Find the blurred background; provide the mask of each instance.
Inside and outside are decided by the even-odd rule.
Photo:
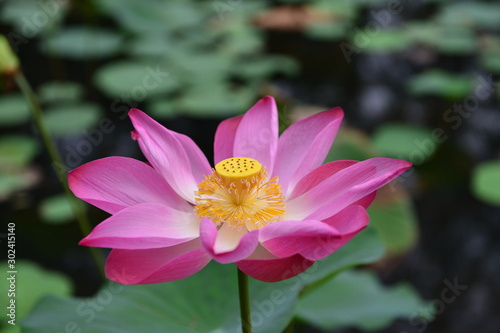
[[[57,176],[91,160],[116,155],[144,159],[130,135],[132,127],[126,115],[131,107],[138,107],[171,129],[191,136],[211,160],[213,137],[217,125],[222,119],[243,113],[263,95],[274,95],[279,105],[281,131],[293,121],[339,105],[345,110],[345,120],[327,161],[385,156],[410,160],[414,167],[380,192],[370,211],[372,229],[379,235],[386,254],[367,268],[378,276],[380,288],[403,283],[435,310],[426,320],[417,320],[412,311],[399,315],[388,309],[388,320],[359,316],[350,321],[338,322],[301,313],[296,332],[351,332],[368,331],[391,333],[416,332],[500,332],[499,308],[500,282],[500,92],[500,1],[392,0],[212,0],[139,0],[4,0],[0,2],[0,31],[9,41],[20,62],[23,73],[36,91],[44,112],[44,119],[64,161],[54,169],[34,126],[28,104],[9,73],[2,73],[0,104],[0,199],[2,244],[6,244],[7,223],[16,223],[16,254],[19,268],[18,289],[24,290],[17,319],[25,318],[38,300],[48,294],[85,297],[94,295],[102,283],[89,251],[76,245],[82,236]],[[108,217],[104,212],[88,205],[84,207],[93,225]],[[391,300],[370,298],[372,309],[384,309]],[[5,323],[8,318],[1,317],[2,332],[20,332]]]

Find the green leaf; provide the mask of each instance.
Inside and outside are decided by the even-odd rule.
[[[70,102],[77,102],[82,98],[83,94],[83,87],[77,82],[63,81],[52,81],[44,83],[39,89],[38,94],[39,98],[41,102],[47,103]]]
[[[407,36],[404,31],[396,30],[381,30],[376,33],[373,33],[369,30],[358,30],[352,38],[354,46],[364,51],[377,52],[392,52],[404,50],[411,45],[411,40],[407,38]]]
[[[451,26],[446,26],[440,25],[435,22],[424,21],[426,22],[413,22],[408,24],[405,31],[408,38],[413,41],[431,46],[441,53],[461,55],[475,52],[477,49],[477,39],[474,32],[470,29],[465,27]]]
[[[377,198],[373,204],[367,210],[370,217],[370,223],[380,236],[388,253],[394,255],[401,254],[407,251],[416,244],[418,237],[417,221],[411,202],[405,194],[390,185],[378,191]]]
[[[178,117],[178,107],[176,103],[171,99],[156,99],[151,101],[148,105],[147,109],[150,114],[154,117],[161,119],[172,119]]]
[[[374,273],[366,271],[357,271],[351,270],[343,273],[331,279],[321,287],[306,295],[299,300],[296,312],[298,317],[319,328],[325,330],[347,327],[354,327],[364,330],[373,330],[382,329],[398,318],[407,318],[416,313],[424,304],[414,289],[406,284],[401,284],[391,287],[382,286]]]
[[[74,218],[74,216],[71,204],[68,198],[64,193],[60,195],[54,196],[46,198],[42,201],[39,208],[41,217],[46,223],[53,224],[61,224],[69,222]]]
[[[215,84],[209,87],[202,85],[192,87],[186,91],[186,95],[179,101],[179,108],[183,110],[183,113],[196,117],[203,117],[207,118],[214,117],[226,117],[235,115],[244,111],[255,99],[254,91],[251,89],[232,90],[224,84]]]
[[[357,235],[344,246],[329,256],[314,263],[315,264],[299,277],[307,285],[311,286],[308,290],[315,290],[317,286],[316,282],[326,279],[336,274],[345,269],[360,265],[372,263],[383,257],[384,253],[384,246],[379,236],[372,227],[368,227]]]
[[[3,127],[13,126],[21,124],[25,122],[29,119],[30,115],[30,111],[29,106],[25,99],[23,95],[19,94],[12,94],[0,97],[0,126]]]
[[[11,168],[13,169],[25,166],[33,159],[38,150],[38,145],[36,141],[30,137],[17,135],[13,136],[5,136],[0,139],[0,169],[6,169]]]
[[[322,23],[317,23],[306,26],[305,33],[308,37],[316,39],[334,40],[343,38],[348,33],[349,25],[343,22],[320,22]]]
[[[470,94],[473,88],[473,81],[471,78],[458,74],[447,73],[447,72],[440,70],[428,70],[411,78],[408,87],[410,93],[418,96],[425,95],[431,95],[448,98],[454,100],[462,99],[463,98]]]
[[[491,72],[496,74],[500,74],[500,49],[495,49],[497,50],[493,50],[485,52],[481,55],[480,60],[482,67]]]
[[[373,143],[376,148],[386,156],[391,157],[410,160],[414,152],[419,152],[419,156],[424,156],[425,160],[431,157],[437,149],[437,143],[433,139],[432,132],[425,128],[415,125],[400,123],[393,123],[378,127],[373,136]]]
[[[500,20],[500,5],[497,3],[491,3],[468,1],[463,2],[458,2],[447,4],[441,7],[441,11],[436,18],[439,24],[443,25],[482,28],[489,28],[496,29]]]
[[[339,131],[324,163],[339,160],[355,160],[360,161],[377,156],[376,155],[368,136],[361,131],[348,127],[342,127]]]
[[[23,321],[23,333],[63,332],[68,323],[88,333],[106,332],[132,333],[143,332],[146,326],[148,333],[179,332],[237,332],[240,327],[236,267],[232,265],[222,265],[213,263],[194,276],[178,281],[159,284],[125,286],[112,283],[102,289],[95,297],[88,299],[68,299],[57,297],[48,297],[41,301],[27,319]],[[272,333],[281,332],[291,319],[299,290],[297,281],[293,279],[277,283],[265,283],[250,279],[250,288],[253,324],[255,333]]]
[[[116,32],[100,29],[81,27],[74,27],[61,30],[47,38],[43,40],[42,47],[43,51],[50,55],[70,58],[79,60],[84,59],[109,57],[115,54],[120,50],[122,43],[122,36]]]
[[[62,1],[47,3],[41,3],[35,0],[11,0],[11,1],[2,1],[2,11],[0,11],[0,20],[5,23],[12,24],[15,30],[20,36],[15,36],[18,38],[21,36],[24,38],[30,39],[42,32],[47,32],[56,27],[57,27],[67,12],[68,12],[69,4]]]
[[[95,104],[87,103],[85,104],[62,106],[55,107],[47,110],[44,116],[45,123],[49,131],[55,135],[59,135],[63,136],[68,135],[76,135],[81,131],[95,126],[100,118],[101,114],[100,106]]]
[[[45,296],[50,295],[66,296],[70,294],[72,289],[70,280],[66,277],[58,273],[45,270],[36,264],[28,261],[17,259],[15,268],[18,272],[16,275],[16,293],[15,297],[16,311],[16,327],[6,323],[10,318],[4,314],[0,317],[0,322],[4,327],[2,330],[3,333],[16,333],[21,332],[21,320],[26,317],[36,303]],[[6,309],[10,301],[5,294],[0,303],[2,309]],[[10,271],[6,261],[0,263],[0,268],[2,272]],[[7,285],[6,288],[2,288],[7,294]],[[4,276],[2,283],[6,284]],[[11,274],[6,273],[7,277]]]
[[[476,168],[473,173],[472,180],[472,185],[473,193],[480,199],[488,203],[493,205],[500,206],[500,162],[496,161],[492,161],[479,164]]]
[[[156,62],[148,63],[129,61],[119,61],[113,62],[102,67],[98,70],[94,77],[95,84],[103,91],[111,97],[115,98],[131,100],[133,102],[138,102],[142,101],[151,95],[169,93],[178,87],[178,83],[171,77],[167,67]]]

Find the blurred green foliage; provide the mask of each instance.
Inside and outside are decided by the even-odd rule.
[[[424,1],[436,5],[429,15],[410,19],[394,14],[379,16],[388,11],[386,0],[281,0],[278,5],[263,0],[249,1],[142,0],[98,0],[77,2],[59,1],[51,10],[43,9],[36,0],[6,0],[3,5],[0,21],[20,37],[20,47],[33,42],[42,56],[49,58],[52,76],[39,85],[37,91],[45,113],[44,119],[51,133],[59,140],[71,139],[96,126],[99,120],[115,111],[116,102],[129,108],[138,105],[156,118],[172,121],[180,116],[217,119],[239,114],[249,108],[275,78],[302,74],[300,64],[291,57],[266,52],[266,33],[254,23],[255,16],[280,5],[306,6],[310,12],[321,14],[296,31],[308,40],[351,49],[356,54],[393,54],[406,60],[425,54],[419,73],[408,78],[402,88],[407,97],[422,98],[431,97],[449,102],[463,99],[473,91],[472,70],[500,74],[500,40],[499,36],[500,4],[490,1]],[[369,210],[371,226],[334,254],[318,262],[307,272],[291,280],[269,285],[252,280],[253,311],[260,314],[269,294],[276,290],[285,292],[285,301],[274,304],[272,314],[264,317],[256,332],[277,332],[283,330],[292,316],[319,328],[328,329],[350,326],[365,330],[380,329],[396,319],[412,316],[422,305],[422,301],[408,285],[381,286],[374,274],[364,271],[346,271],[350,268],[405,254],[416,244],[419,235],[415,213],[410,198],[397,181],[380,192]],[[21,261],[19,268],[30,280],[20,276],[18,288],[24,290],[19,318],[24,317],[34,303],[47,294],[58,295],[43,298],[24,322],[24,332],[32,333],[64,330],[67,323],[73,321],[88,332],[104,332],[103,327],[122,332],[140,332],[147,323],[150,331],[223,331],[237,327],[237,303],[234,266],[210,265],[199,274],[182,281],[152,286],[104,286],[95,297],[88,299],[69,298],[70,286],[67,278],[48,274],[31,263]],[[32,164],[40,151],[38,142],[25,133],[29,127],[28,103],[15,91],[0,97],[0,127],[8,133],[0,135],[0,201],[35,184],[37,177]],[[370,136],[346,126],[338,135],[326,162],[341,159],[361,160],[377,156],[409,159],[412,153],[421,149],[417,143],[428,139],[432,132],[425,126],[394,122],[376,128]],[[478,198],[493,205],[500,205],[500,167],[498,162],[484,162],[473,172],[472,189]],[[39,219],[53,226],[73,221],[73,216],[66,198],[57,194],[46,198],[35,206]],[[119,290],[90,323],[74,310],[89,302],[105,299],[111,290]],[[435,67],[437,57],[469,57],[474,60],[467,72]],[[437,143],[421,162],[429,162],[439,147]],[[86,78],[73,74],[74,68],[85,69]],[[41,12],[48,18],[42,25],[36,18]]]
[[[67,296],[71,294],[72,290],[72,286],[69,278],[59,273],[45,270],[36,264],[32,262],[24,260],[16,260],[16,269],[23,274],[16,274],[16,298],[16,325],[11,325],[6,322],[11,319],[4,314],[0,320],[0,326],[2,333],[21,333],[21,322],[30,312],[39,300],[48,295]],[[9,300],[6,296],[1,298],[0,304],[4,310],[9,304]],[[0,268],[2,272],[6,272],[10,270],[6,261],[0,263]],[[8,288],[3,288],[6,292]],[[7,282],[1,282],[7,284]]]

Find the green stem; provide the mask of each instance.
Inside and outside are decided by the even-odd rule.
[[[60,155],[52,140],[51,136],[44,124],[42,116],[42,110],[37,98],[31,86],[21,71],[19,71],[14,77],[15,81],[28,101],[39,134],[54,166],[64,166]],[[89,234],[92,228],[85,212],[84,208],[77,200],[71,191],[68,184],[66,175],[61,176],[57,170],[55,171],[69,200],[71,206],[83,235],[85,236]],[[101,276],[104,277],[104,270],[103,272],[104,260],[97,248],[89,248]]]
[[[242,333],[252,333],[251,313],[249,292],[248,285],[248,276],[240,270],[238,268],[238,282],[239,294],[240,308],[242,327]]]

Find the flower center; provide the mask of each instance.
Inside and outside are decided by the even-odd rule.
[[[240,157],[236,157],[223,160],[216,165],[213,174],[205,177],[203,181],[199,183],[195,201],[196,201],[195,211],[201,217],[207,217],[217,224],[228,223],[232,226],[246,226],[248,230],[258,229],[270,223],[277,221],[279,217],[285,213],[284,197],[280,186],[277,182],[277,176],[269,180],[264,166],[255,159]]]

